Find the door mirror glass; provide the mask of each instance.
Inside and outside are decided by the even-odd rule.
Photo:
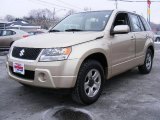
[[[113,30],[112,34],[125,34],[130,32],[130,29],[128,25],[116,25]]]

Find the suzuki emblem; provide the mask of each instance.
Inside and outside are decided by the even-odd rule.
[[[22,49],[19,54],[19,56],[23,57],[21,56],[23,56],[25,51],[23,50],[25,49]]]

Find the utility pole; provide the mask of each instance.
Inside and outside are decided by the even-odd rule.
[[[151,1],[149,0],[147,0],[147,11],[148,21],[150,25],[150,16],[151,12],[150,9]]]
[[[115,0],[115,4],[117,10],[118,7],[118,0]]]

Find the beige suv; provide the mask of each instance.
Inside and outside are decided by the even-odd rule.
[[[56,89],[69,88],[73,88],[72,96],[73,100],[79,103],[86,104],[90,104],[96,101],[99,97],[102,91],[104,84],[105,80],[135,67],[138,67],[140,73],[147,74],[151,72],[154,53],[153,34],[149,25],[143,17],[134,13],[124,11],[116,10],[108,10],[104,11],[98,11],[79,13],[71,15],[67,17],[51,29],[49,33],[30,37],[14,42],[10,50],[7,60],[7,65],[8,73],[10,77],[16,80],[20,83],[25,85]]]

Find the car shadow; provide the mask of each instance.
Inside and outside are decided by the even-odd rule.
[[[58,106],[62,105],[67,106],[73,106],[80,107],[81,105],[74,103],[71,98],[71,93],[72,89],[50,89],[42,88],[32,87],[28,87],[20,85],[19,86],[17,89],[17,94],[21,93],[21,100],[24,100],[22,101],[26,103],[24,104],[31,104],[27,102],[29,101],[30,103],[32,100],[32,104],[36,104],[35,103],[45,107],[46,106]],[[139,76],[137,69],[132,69],[134,70],[130,70],[111,79],[106,81],[102,95],[104,96],[104,95],[106,96],[114,91],[114,89],[116,89],[122,86],[119,84],[126,82],[130,81],[129,80],[128,78],[132,78],[137,77],[138,74]]]

